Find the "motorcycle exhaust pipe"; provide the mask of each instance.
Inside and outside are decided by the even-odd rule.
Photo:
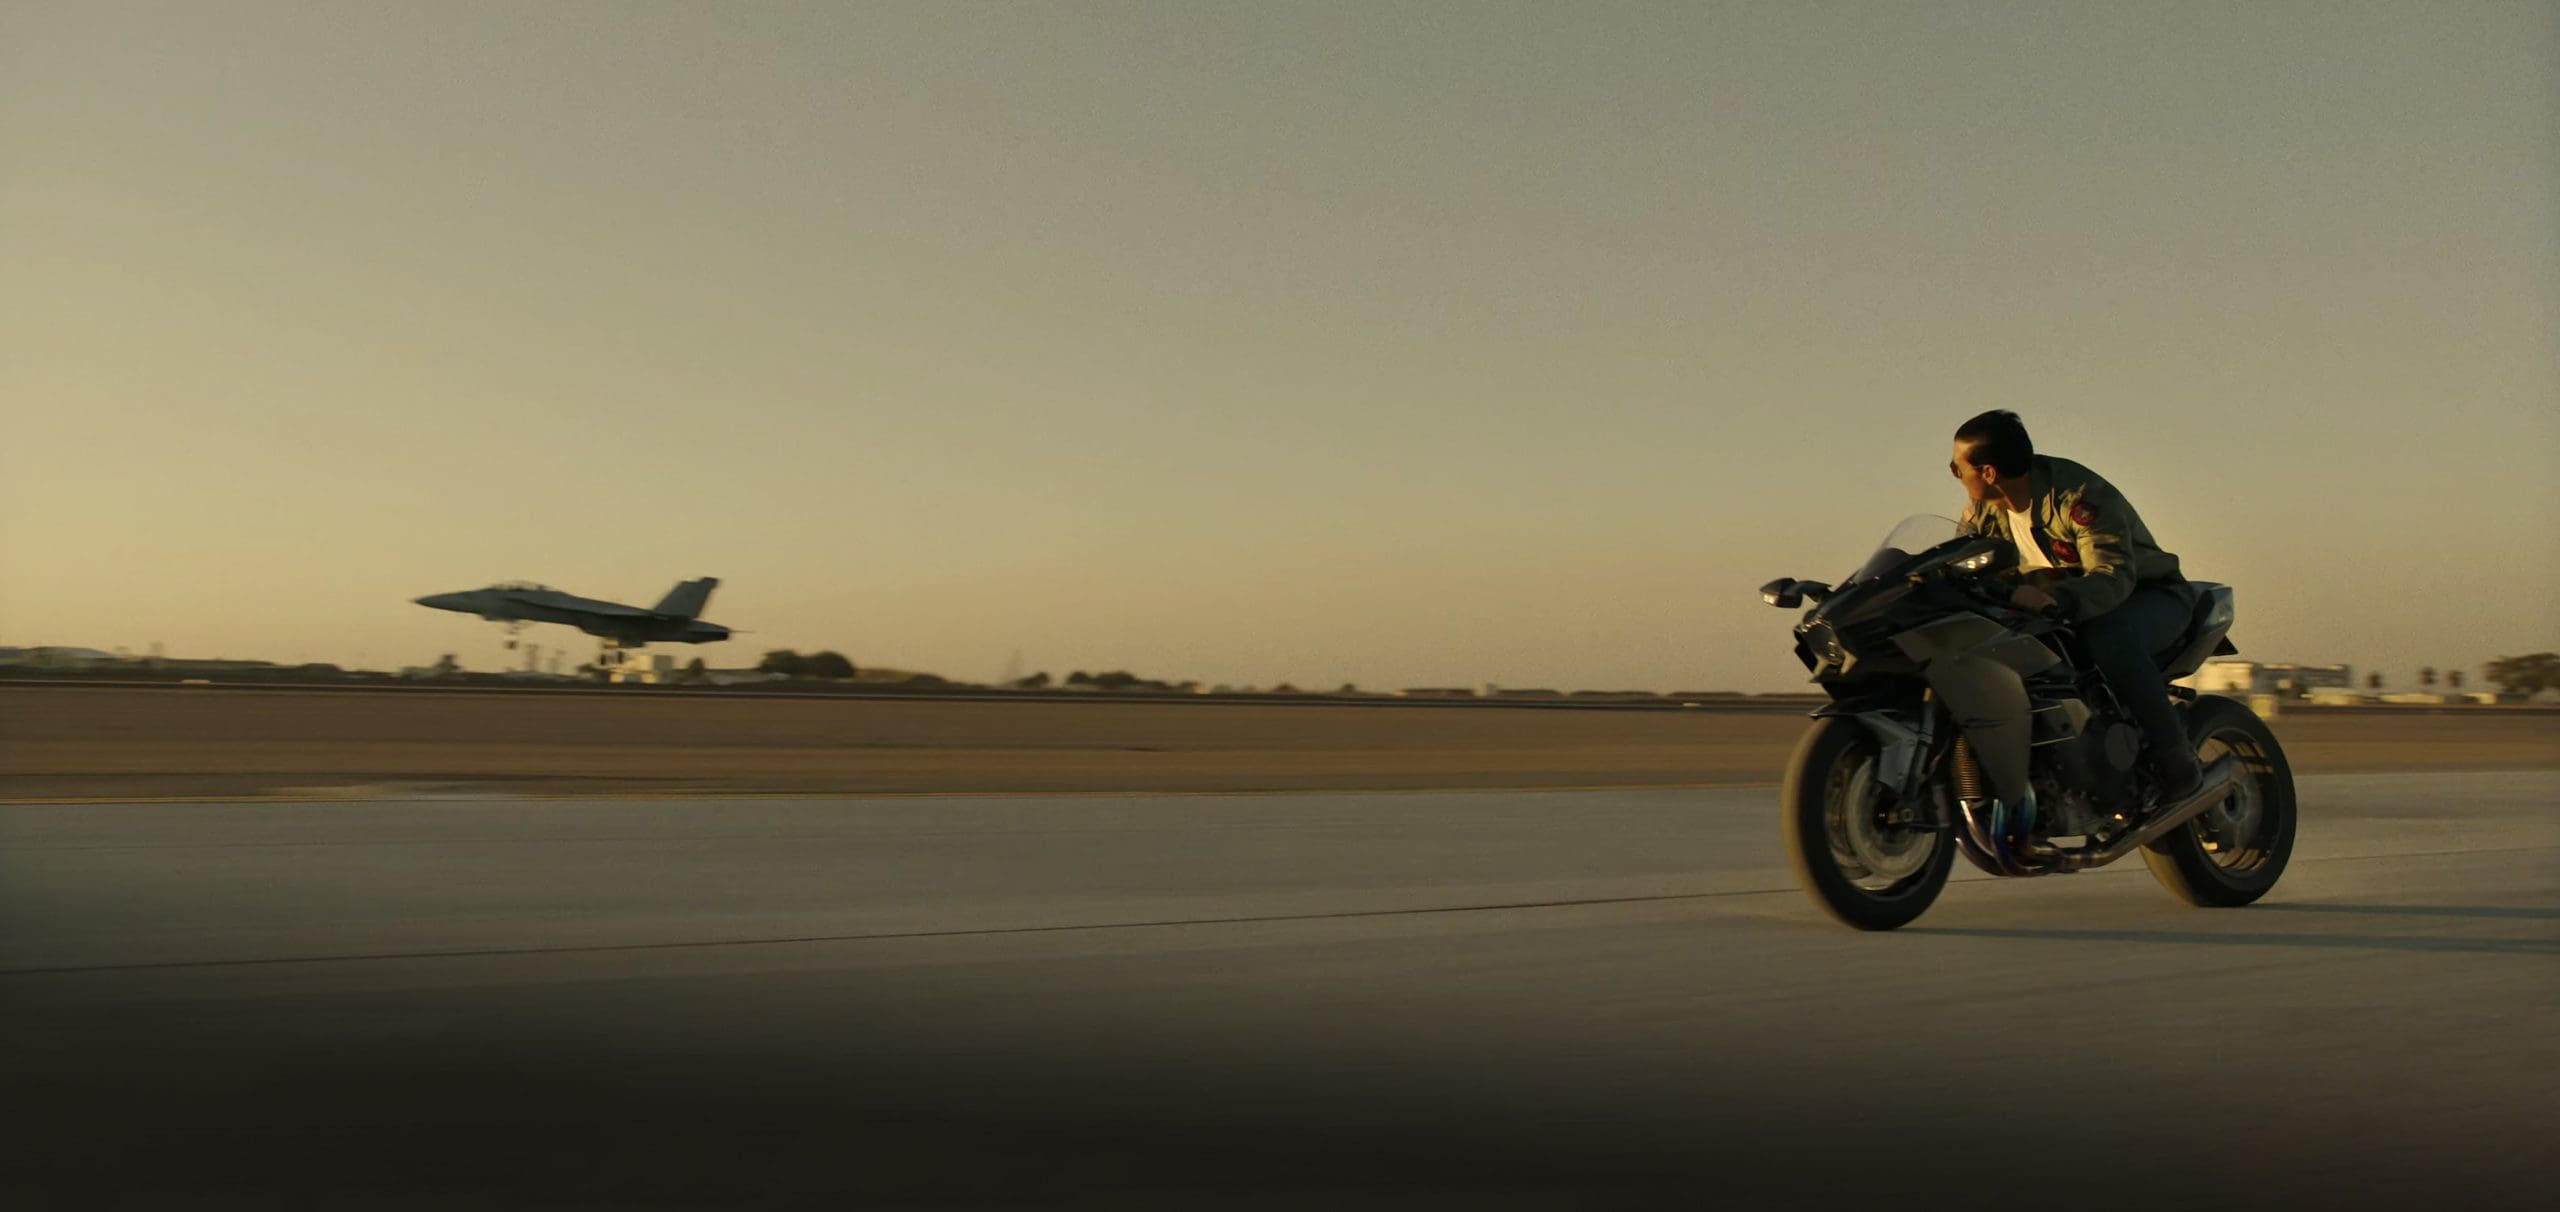
[[[2004,876],[2009,874],[1994,856],[1977,842],[1968,828],[1960,824],[1948,833],[1954,840],[1960,854],[1974,866],[1989,875]]]
[[[2229,795],[2244,774],[2239,755],[2226,753],[2205,766],[2202,781],[2197,791],[2186,799],[2155,814],[2153,819],[2100,852],[2073,856],[2068,869],[2076,871],[2104,865],[2129,855],[2188,822]]]
[[[2012,808],[1995,798],[1969,798],[1959,802],[1961,853],[1990,874],[2012,877],[2046,874],[2050,869],[2037,867],[2021,858],[2012,836],[2024,834],[2036,815],[2031,795],[2023,808]]]

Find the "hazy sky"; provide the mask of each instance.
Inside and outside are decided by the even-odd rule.
[[[1007,663],[1252,683],[1784,689],[1800,684],[1782,616],[1752,594],[1771,575],[1839,575],[1904,513],[1957,510],[1946,436],[1982,407],[2019,409],[2043,448],[2108,474],[2196,576],[2237,584],[2247,654],[2414,671],[2560,645],[2560,6],[2545,3],[1571,4],[131,4],[0,3],[0,644],[165,645],[172,654],[497,666],[499,629],[407,599],[516,577],[645,604],[682,576],[725,577],[708,617],[757,633],[704,653],[724,665],[785,645],[980,679]]]

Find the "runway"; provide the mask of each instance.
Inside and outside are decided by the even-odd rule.
[[[1678,709],[1477,703],[1080,701],[580,692],[0,684],[0,801],[51,802],[74,798],[357,799],[418,794],[766,796],[970,792],[1032,796],[1073,792],[1316,792],[1727,785],[1773,782],[1806,726],[1805,706]],[[2286,710],[2274,723],[2298,772],[2560,769],[2560,712],[2526,708],[2392,712]]]
[[[1863,936],[1819,918],[1784,868],[1768,789],[691,801],[394,800],[285,804],[0,806],[0,1017],[12,1183],[46,1205],[114,1200],[567,1207],[1061,1204],[1196,1207],[1967,1206],[2020,1197],[2090,1206],[2268,1207],[2303,1201],[2537,1207],[2560,1060],[2560,772],[2311,775],[2295,864],[2268,903],[2235,912],[2183,908],[2137,863],[2046,881],[1960,880],[1915,927]]]

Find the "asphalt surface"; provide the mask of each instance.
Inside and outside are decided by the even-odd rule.
[[[2307,776],[2298,857],[2268,902],[2235,912],[2182,907],[2137,862],[2079,876],[2003,883],[1963,873],[1927,917],[1895,935],[1857,935],[1817,915],[1787,874],[1765,789],[1332,795],[569,802],[473,800],[0,807],[0,1149],[17,1206],[525,1206],[1958,1207],[2029,1198],[2084,1207],[2543,1206],[2560,1041],[2560,772]]]
[[[977,698],[968,700],[585,692],[0,685],[0,800],[288,795],[337,800],[441,791],[552,795],[700,795],[1428,790],[1772,783],[1806,726],[1804,708],[1634,709],[1600,706],[1326,702],[1263,703]],[[2395,714],[2286,710],[2274,722],[2297,771],[2326,774],[2422,770],[2560,769],[2560,711],[2483,709]]]

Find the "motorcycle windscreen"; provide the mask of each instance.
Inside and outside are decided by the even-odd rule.
[[[1909,517],[1896,525],[1863,564],[1841,583],[1845,585],[1886,575],[1905,564],[1915,555],[1944,543],[1956,536],[1959,526],[1954,520],[1939,516],[1922,514]]]

